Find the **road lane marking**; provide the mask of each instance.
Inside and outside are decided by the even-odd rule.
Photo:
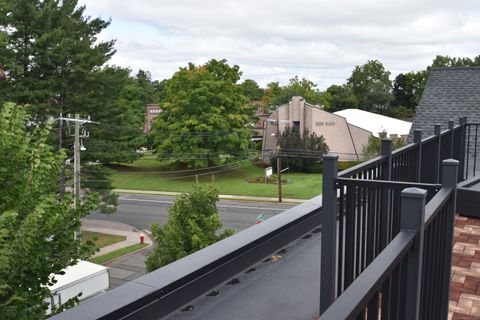
[[[284,211],[288,209],[289,208],[276,208],[256,207],[238,206],[228,205],[217,205],[217,207],[227,208],[244,209],[256,210],[277,211]],[[172,204],[175,202],[173,201],[157,200],[145,199],[141,199],[130,198],[126,199],[121,199],[119,200],[129,201],[146,202],[155,203]]]
[[[126,196],[119,197],[119,200],[128,199],[126,198],[130,197],[130,195],[126,195]]]

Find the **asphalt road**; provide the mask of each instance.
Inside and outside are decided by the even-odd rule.
[[[152,223],[164,224],[167,220],[168,214],[168,209],[173,203],[176,197],[168,196],[161,196],[129,194],[130,195],[120,195],[119,201],[120,205],[114,214],[104,214],[93,212],[87,217],[91,219],[109,220],[124,223],[133,226],[139,230],[149,230]],[[268,218],[296,205],[294,204],[284,204],[269,202],[256,202],[225,200],[221,200],[217,205],[220,215],[221,221],[225,228],[231,228],[237,231],[244,229],[254,224],[258,215],[263,214]]]

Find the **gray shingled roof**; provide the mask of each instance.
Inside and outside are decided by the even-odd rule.
[[[411,139],[413,130],[418,129],[423,129],[423,138],[433,134],[434,124],[441,124],[443,130],[447,128],[448,120],[454,120],[457,125],[459,117],[466,116],[468,122],[480,123],[480,67],[457,67],[453,68],[433,68],[430,73],[423,95],[417,109],[409,138]]]

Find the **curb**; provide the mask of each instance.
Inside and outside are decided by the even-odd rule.
[[[278,202],[277,198],[269,197],[255,197],[235,195],[219,195],[219,199],[232,200],[242,201],[261,202]],[[140,194],[149,195],[157,195],[176,196],[182,194],[181,192],[168,192],[164,191],[142,190],[120,189],[114,189],[111,191],[118,193]],[[281,203],[302,203],[310,199],[299,199],[285,198]]]

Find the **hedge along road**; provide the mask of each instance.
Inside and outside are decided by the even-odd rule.
[[[131,194],[120,194],[119,206],[114,214],[103,214],[96,212],[92,212],[87,218],[92,219],[109,220],[127,224],[132,226],[139,230],[145,230],[149,231],[151,223],[157,223],[161,225],[167,222],[168,214],[168,208],[172,205],[175,200],[175,196],[164,196]],[[271,217],[277,214],[297,205],[298,204],[291,204],[268,202],[257,202],[226,200],[220,200],[217,206],[224,227],[233,229],[239,231],[255,224],[257,216],[262,214],[267,218]]]

